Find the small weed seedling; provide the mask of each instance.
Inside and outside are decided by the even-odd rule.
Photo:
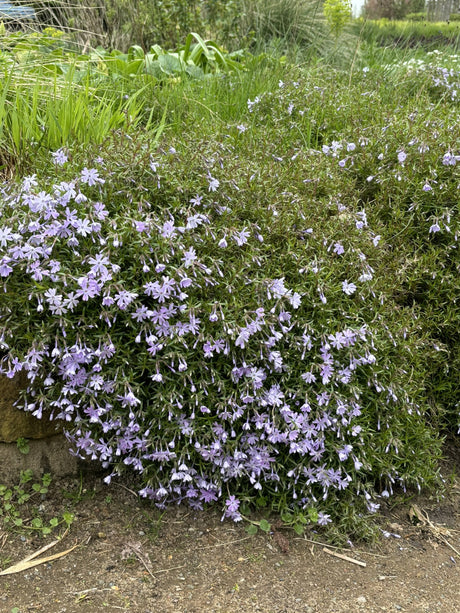
[[[33,482],[33,472],[29,470],[21,471],[19,484],[10,488],[0,484],[0,521],[5,529],[10,529],[22,533],[34,533],[45,536],[51,533],[53,529],[64,523],[68,528],[73,521],[73,514],[64,511],[61,518],[53,517],[47,520],[39,516],[37,508],[32,506],[31,502],[35,500],[43,500],[48,491],[52,476],[48,473],[43,475],[39,481]]]

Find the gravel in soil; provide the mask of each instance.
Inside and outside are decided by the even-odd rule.
[[[359,613],[396,612],[459,613],[460,606],[460,481],[451,477],[447,495],[441,502],[427,496],[413,498],[405,504],[384,512],[381,517],[382,529],[389,534],[373,547],[360,544],[346,550],[311,543],[321,537],[311,532],[302,537],[281,529],[249,536],[242,525],[223,522],[215,511],[194,512],[178,506],[161,513],[133,495],[122,482],[107,487],[97,478],[85,476],[84,480],[68,480],[55,483],[41,506],[44,513],[58,516],[66,507],[76,515],[68,534],[42,557],[77,547],[62,557],[10,575],[0,576],[0,613],[20,612],[80,613],[128,611],[132,613],[253,613]],[[0,530],[0,568],[5,569],[41,548],[54,538],[30,538]],[[459,443],[450,450],[451,457],[443,473],[447,476],[460,469]],[[366,565],[360,565],[332,554],[340,554]]]

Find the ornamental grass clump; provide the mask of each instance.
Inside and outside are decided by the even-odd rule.
[[[138,493],[160,505],[187,503],[197,510],[212,502],[221,505],[224,517],[240,521],[254,505],[276,511],[300,531],[304,523],[335,524],[342,530],[364,530],[363,518],[399,489],[436,483],[441,441],[427,415],[432,408],[426,398],[427,362],[436,352],[418,314],[406,304],[395,304],[384,273],[389,245],[372,224],[366,202],[350,198],[355,180],[344,173],[336,154],[340,149],[354,155],[367,147],[364,139],[332,141],[323,152],[309,144],[320,136],[312,126],[307,142],[305,94],[311,83],[296,81],[248,101],[244,121],[208,138],[184,138],[159,148],[119,135],[92,154],[59,149],[44,171],[26,177],[2,193],[0,236],[1,314],[2,372],[10,377],[25,370],[30,384],[19,405],[40,418],[49,410],[52,419],[63,420],[71,447],[78,456],[99,461],[107,470],[106,482],[127,471],[138,477]],[[312,90],[321,103],[321,87]]]

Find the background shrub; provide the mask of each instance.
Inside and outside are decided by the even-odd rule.
[[[362,25],[361,33],[364,39],[378,44],[382,46],[391,46],[403,49],[414,49],[421,48],[426,51],[430,51],[448,46],[454,51],[459,50],[460,40],[460,26],[457,22],[449,23],[418,22],[410,21],[392,21],[381,19],[374,21],[370,20]],[[359,19],[356,24],[360,24]]]
[[[427,14],[424,12],[418,12],[416,13],[408,13],[404,18],[408,21],[415,21],[420,22],[427,21]]]
[[[235,0],[164,0],[160,3],[147,0],[87,0],[82,3],[77,3],[72,0],[33,0],[22,3],[35,9],[37,20],[23,25],[27,28],[41,28],[49,26],[63,30],[87,50],[100,45],[125,51],[135,42],[147,51],[154,43],[172,49],[182,43],[189,31],[196,31],[205,36],[215,35],[217,29],[224,29],[233,16]]]

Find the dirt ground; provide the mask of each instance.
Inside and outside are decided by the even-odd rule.
[[[66,507],[76,515],[68,534],[39,557],[45,557],[74,548],[62,557],[13,574],[0,576],[0,613],[91,613],[128,611],[132,613],[340,613],[407,612],[460,613],[460,446],[458,442],[449,447],[449,458],[442,472],[449,481],[448,494],[441,503],[427,496],[415,497],[403,505],[383,512],[381,519],[382,530],[392,533],[372,548],[359,543],[345,550],[313,543],[320,536],[310,531],[303,538],[285,530],[248,536],[244,526],[220,521],[220,515],[211,511],[198,513],[178,507],[161,514],[129,492],[129,483],[106,486],[97,478],[70,479],[55,483],[41,505],[42,512],[49,517],[60,514]],[[29,538],[0,530],[0,569],[6,569],[55,539],[56,535],[45,538]],[[332,554],[344,555],[351,559],[344,559]]]

